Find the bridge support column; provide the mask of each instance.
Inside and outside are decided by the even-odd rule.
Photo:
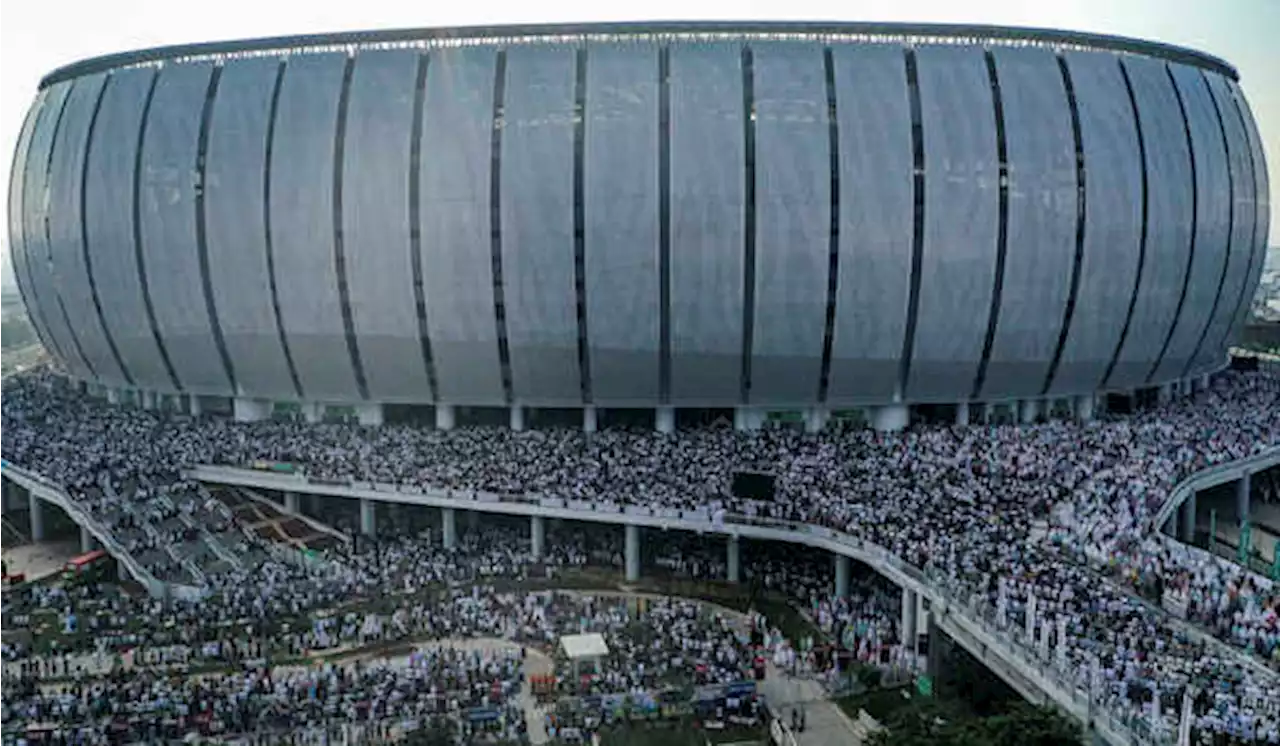
[[[435,425],[437,430],[452,430],[455,426],[455,410],[453,405],[443,404],[437,404],[435,408]]]
[[[1181,517],[1181,528],[1179,539],[1185,543],[1189,544],[1193,542],[1195,537],[1196,523],[1197,493],[1193,493],[1188,496],[1180,507]]]
[[[957,403],[955,414],[955,425],[965,426],[969,425],[970,417],[970,405],[968,401]]]
[[[37,543],[43,541],[45,537],[44,508],[43,501],[33,492],[28,489],[28,501],[30,524],[30,536],[33,543]]]
[[[1028,399],[1022,400],[1019,404],[1019,419],[1022,424],[1034,424],[1037,420],[1039,416],[1040,404],[1039,400]]]
[[[901,404],[894,404],[874,408],[872,415],[872,426],[876,431],[885,432],[893,432],[905,429],[909,422],[909,409],[907,405]]]
[[[731,583],[738,583],[740,580],[740,540],[738,536],[734,535],[729,535],[727,542],[727,580]]]
[[[1095,398],[1092,394],[1077,395],[1074,401],[1075,416],[1078,422],[1088,422],[1094,419]]]
[[[1250,507],[1251,477],[1250,473],[1246,471],[1241,478],[1236,481],[1236,509],[1238,521],[1242,522],[1250,519]]]
[[[903,644],[906,649],[914,653],[917,636],[917,623],[918,593],[903,587],[902,594],[902,602],[900,636]]]
[[[932,613],[927,614],[928,645],[926,667],[926,672],[936,683],[941,676],[945,658],[945,648],[949,643],[944,633],[934,621]]]
[[[835,555],[835,596],[842,598],[849,596],[849,587],[851,572],[851,562],[850,558],[844,555]]]
[[[545,520],[542,516],[531,516],[531,549],[533,556],[537,559],[541,559],[545,553],[545,535],[546,533]]]
[[[637,582],[640,577],[640,527],[629,523],[625,528],[625,577],[628,582]]]
[[[583,408],[583,431],[587,433],[593,433],[597,431],[598,425],[598,415],[596,407],[588,405]]]
[[[192,394],[187,396],[188,412],[191,416],[200,416],[202,413],[202,406],[201,401],[198,395]]]
[[[372,537],[376,535],[376,504],[373,500],[367,499],[360,499],[360,511],[361,531],[364,535]]]
[[[452,508],[442,508],[442,516],[443,544],[445,549],[452,549],[456,546],[457,538],[456,511]]]
[[[107,402],[111,405],[120,405],[120,391],[115,388],[108,388],[106,391]]]
[[[513,405],[510,409],[510,413],[509,426],[512,431],[519,432],[525,430],[525,414],[524,407],[520,405]]]
[[[658,406],[655,412],[655,428],[657,432],[667,434],[673,433],[675,429],[675,412],[673,407],[669,406]]]
[[[84,526],[79,526],[80,553],[84,554],[93,551],[95,547],[95,539],[89,530]]]
[[[286,511],[296,514],[300,512],[299,503],[299,498],[298,493],[290,491],[286,491],[283,493],[284,505]]]

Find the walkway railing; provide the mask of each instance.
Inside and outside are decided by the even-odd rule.
[[[1186,499],[1197,492],[1221,484],[1242,478],[1245,474],[1264,470],[1280,463],[1280,446],[1273,446],[1245,458],[1227,462],[1208,467],[1193,474],[1175,486],[1153,519],[1149,527],[1149,531],[1159,531],[1174,514]]]

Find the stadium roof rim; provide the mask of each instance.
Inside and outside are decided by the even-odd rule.
[[[332,51],[348,48],[463,46],[474,44],[580,43],[614,41],[729,40],[758,38],[764,40],[796,40],[810,37],[816,40],[897,43],[969,43],[1011,45],[1030,45],[1118,52],[1148,56],[1208,69],[1238,81],[1237,69],[1218,57],[1187,48],[1126,37],[1041,28],[954,24],[846,22],[726,21],[659,21],[639,22],[506,25],[398,29],[300,35],[166,46],[94,57],[57,68],[40,80],[41,89],[62,81],[119,68],[178,61],[217,60],[236,57]]]

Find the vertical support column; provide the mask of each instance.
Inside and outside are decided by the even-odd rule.
[[[452,508],[442,508],[442,516],[443,544],[445,549],[452,549],[456,546],[457,538],[456,511]]]
[[[360,501],[361,532],[365,535],[371,537],[376,535],[376,504],[373,500],[362,498]]]
[[[34,492],[28,490],[28,501],[30,524],[30,536],[33,543],[37,543],[43,541],[45,537],[44,523],[43,502]]]
[[[455,426],[455,409],[453,405],[443,404],[437,404],[435,407],[435,427],[439,430],[452,430]]]
[[[111,405],[120,405],[120,391],[115,388],[108,388],[106,391],[107,402]]]
[[[637,582],[640,577],[640,527],[629,523],[625,528],[625,577],[628,582]]]
[[[361,404],[356,407],[357,418],[360,425],[371,426],[379,426],[383,424],[383,405],[380,403],[366,403]]]
[[[1034,424],[1038,419],[1040,407],[1040,401],[1032,399],[1019,401],[1019,419],[1022,424]]]
[[[729,535],[727,543],[727,580],[731,583],[738,583],[740,580],[740,538],[736,535]]]
[[[827,417],[827,413],[825,409],[821,407],[814,407],[806,410],[805,423],[805,431],[812,434],[822,432],[825,427]]]
[[[905,429],[909,422],[909,410],[906,404],[894,404],[878,407],[873,410],[873,416],[872,425],[875,430],[881,432],[893,432]]]
[[[1238,522],[1250,520],[1250,505],[1251,477],[1250,473],[1246,471],[1243,475],[1236,483],[1236,510]]]
[[[1078,422],[1088,422],[1094,420],[1095,399],[1093,394],[1085,394],[1076,396],[1074,402],[1075,417]]]
[[[1211,378],[1209,374],[1203,374],[1200,378],[1200,386],[1201,390],[1208,391],[1211,387]]]
[[[531,517],[531,550],[534,558],[541,559],[545,553],[545,536],[546,530],[544,517],[535,515]]]
[[[597,431],[598,425],[598,414],[595,406],[588,405],[583,408],[583,431],[587,433],[593,433]]]
[[[513,405],[510,409],[509,427],[513,431],[519,432],[525,430],[525,414],[523,406],[519,405]]]
[[[192,394],[187,397],[188,401],[188,411],[191,416],[200,416],[202,413],[202,406],[201,401],[198,395]]]
[[[835,596],[842,598],[847,597],[849,593],[849,585],[851,573],[851,562],[850,558],[844,555],[835,555],[834,559],[835,565]]]
[[[290,491],[285,491],[283,494],[285,510],[295,514],[300,512],[299,503],[299,498],[298,493]]]
[[[80,552],[83,554],[93,551],[95,547],[95,540],[92,534],[84,525],[79,527]]]
[[[313,402],[304,402],[301,407],[305,421],[312,424],[321,422],[325,405]]]
[[[965,426],[969,425],[970,415],[970,404],[966,401],[956,403],[955,422],[956,425]]]
[[[1178,539],[1189,544],[1193,542],[1195,537],[1196,521],[1197,493],[1193,492],[1186,499],[1180,507],[1181,515],[1181,531]]]
[[[918,594],[906,588],[902,588],[902,601],[900,637],[905,648],[914,653],[917,636],[917,623]]]
[[[669,434],[674,432],[675,428],[675,412],[673,407],[669,406],[658,406],[655,412],[655,429],[660,433]]]

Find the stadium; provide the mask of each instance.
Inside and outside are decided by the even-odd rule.
[[[222,42],[128,52],[73,63],[43,78],[17,141],[9,195],[10,246],[24,306],[49,357],[3,378],[1,739],[6,743],[189,743],[384,746],[1063,746],[1252,746],[1280,740],[1280,366],[1236,346],[1262,270],[1270,206],[1262,141],[1231,64],[1201,52],[1139,40],[1043,29],[898,24],[661,22],[377,31]]]
[[[19,283],[42,341],[75,378],[129,398],[234,411],[250,420],[284,410],[381,422],[386,407],[431,406],[443,427],[476,408],[510,408],[517,428],[528,410],[648,409],[669,430],[674,409],[729,409],[747,427],[772,415],[820,424],[834,413],[865,411],[881,428],[904,426],[911,407],[991,405],[1030,419],[1055,407],[1091,413],[1093,395],[1181,385],[1222,367],[1260,277],[1268,217],[1267,177],[1256,129],[1231,66],[1205,54],[1152,43],[1055,31],[910,25],[661,23],[447,29],[271,39],[146,50],[79,62],[46,76],[21,134],[10,191],[11,239]]]

